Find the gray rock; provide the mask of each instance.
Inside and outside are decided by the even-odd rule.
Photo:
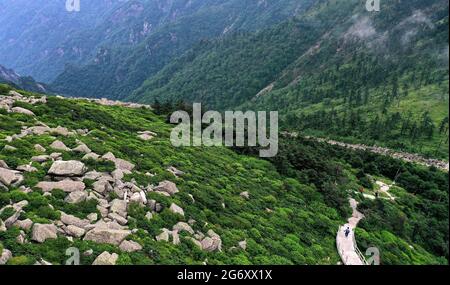
[[[184,210],[179,206],[174,203],[172,203],[169,209],[172,212],[176,214],[178,214],[184,216]]]
[[[56,239],[57,237],[57,229],[55,225],[51,224],[43,224],[36,223],[33,227],[32,233],[32,237],[31,239],[40,243],[43,243],[45,240],[50,239]]]
[[[163,228],[161,233],[157,236],[156,235],[156,240],[159,241],[164,241],[169,242],[170,235],[170,231],[168,229],[164,228]]]
[[[179,192],[179,191],[175,183],[166,180],[159,183],[160,184],[156,187],[155,187],[154,191],[164,192],[170,194],[168,195],[173,195]]]
[[[14,183],[23,179],[23,178],[19,173],[19,172],[11,170],[4,168],[0,168],[0,183],[2,183],[7,186],[9,186]]]
[[[76,204],[84,201],[87,199],[88,195],[85,191],[77,191],[67,194],[69,195],[65,198],[65,202],[72,204]]]
[[[220,236],[216,234],[213,230],[209,230],[207,234],[208,234],[208,237],[205,237],[201,242],[203,251],[204,250],[210,252],[217,251],[221,251],[222,243]]]
[[[250,195],[248,191],[246,191],[241,193],[240,192],[240,196],[248,200],[250,197]]]
[[[117,245],[117,246],[121,244],[123,240],[131,234],[131,231],[127,230],[120,229],[116,229],[101,227],[97,227],[87,232],[84,238],[84,240],[93,241],[99,243],[104,243],[108,244]]]
[[[36,186],[36,187],[41,189],[45,192],[49,192],[55,189],[60,189],[64,191],[65,192],[73,192],[82,191],[85,189],[85,185],[82,181],[62,180],[64,181],[54,182],[39,182]]]
[[[61,222],[62,222],[66,225],[72,225],[76,226],[80,228],[84,228],[86,226],[90,224],[90,221],[85,219],[81,219],[76,217],[72,215],[64,214],[66,213],[61,212]]]
[[[238,245],[241,249],[246,250],[247,246],[247,241],[245,240],[241,241],[238,243]]]
[[[194,231],[190,225],[184,222],[178,222],[177,224],[173,226],[173,230],[176,231],[180,232],[185,231],[191,234],[194,234]]]
[[[111,266],[116,265],[116,263],[118,259],[119,256],[115,253],[110,254],[109,252],[105,251],[97,257],[94,261],[92,265],[98,265]]]
[[[14,147],[9,145],[5,145],[3,149],[3,150],[7,151],[12,152],[17,150],[18,149]]]
[[[122,251],[127,252],[134,252],[142,250],[142,246],[138,243],[137,242],[124,240],[120,245],[119,247]]]
[[[100,180],[95,182],[92,186],[93,190],[97,192],[98,193],[103,194],[111,191],[112,190],[113,190],[111,186],[107,180],[102,179]]]
[[[87,160],[91,159],[96,161],[99,160],[100,156],[97,154],[92,152],[90,153],[89,153],[84,156],[83,156],[82,160]]]
[[[129,221],[120,215],[116,213],[110,213],[106,216],[109,218],[115,221],[121,225],[123,226],[127,224],[128,222]]]
[[[127,204],[124,200],[114,199],[110,204],[110,212],[119,214],[120,215],[125,218],[126,218],[127,214]]]
[[[0,168],[9,169],[9,168],[5,161],[1,160],[0,161]]]
[[[73,225],[68,225],[65,230],[67,234],[68,234],[73,237],[78,238],[82,237],[85,233],[85,231],[84,229]]]
[[[50,149],[51,148],[55,150],[62,151],[70,151],[70,148],[69,148],[62,142],[58,140],[55,141],[50,145]]]
[[[17,221],[13,224],[23,230],[27,231],[30,230],[33,224],[32,220],[28,219],[26,219],[21,221]]]
[[[98,214],[96,213],[92,213],[87,216],[87,217],[90,222],[94,222],[98,220]]]
[[[48,173],[53,175],[62,176],[81,176],[85,173],[87,169],[83,163],[79,161],[72,160],[70,161],[55,161],[52,165]]]
[[[37,145],[34,145],[35,150],[39,152],[45,153],[46,151],[46,149],[42,146],[39,144],[35,144]]]
[[[37,172],[38,170],[38,169],[30,165],[20,165],[22,166],[18,166],[17,169],[18,171],[27,172]]]
[[[72,150],[75,152],[83,153],[88,154],[92,152],[90,148],[86,145],[85,144],[81,144],[79,145],[75,148]]]
[[[0,265],[5,265],[9,260],[10,259],[12,258],[12,254],[11,251],[7,250],[8,249],[3,249],[0,255]]]
[[[10,110],[14,113],[18,113],[31,116],[35,116],[35,114],[31,111],[27,109],[20,107],[14,107]]]
[[[31,158],[31,161],[41,163],[51,160],[51,157],[48,155],[38,155],[40,156],[35,156]]]

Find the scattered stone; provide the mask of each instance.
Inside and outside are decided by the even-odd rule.
[[[12,152],[17,150],[18,149],[14,147],[9,145],[5,145],[3,149],[3,150],[7,151]]]
[[[145,216],[146,219],[150,221],[153,217],[153,214],[151,212],[147,212]]]
[[[138,137],[143,140],[146,141],[153,139],[153,138],[158,135],[157,134],[153,132],[149,131],[141,131],[143,132],[138,132]]]
[[[8,230],[7,229],[5,224],[0,218],[0,232],[4,232]]]
[[[131,197],[130,198],[130,202],[132,202],[144,205],[145,203],[145,202],[142,198],[141,194],[139,193],[133,193]]]
[[[110,213],[106,216],[109,218],[115,221],[121,225],[123,226],[127,224],[128,222],[129,221],[120,215],[116,213]]]
[[[45,153],[46,151],[46,149],[42,146],[38,144],[37,143],[34,147],[36,151]]]
[[[69,136],[74,135],[74,132],[69,131],[68,129],[60,126],[56,127],[58,128],[51,129],[51,133],[54,134],[64,136]]]
[[[88,215],[87,218],[90,222],[94,222],[98,220],[98,214],[96,213],[92,213]]]
[[[240,192],[240,196],[243,198],[248,199],[246,200],[250,199],[250,196],[248,191],[246,191],[241,193]]]
[[[83,156],[82,160],[87,160],[91,159],[96,161],[99,160],[100,156],[97,154],[92,152],[90,153],[89,153],[84,156]]]
[[[99,205],[97,205],[96,209],[97,207],[97,209],[100,213],[102,217],[103,218],[107,216],[109,211],[108,210],[108,209]]]
[[[135,165],[125,160],[117,158],[114,162],[117,170],[118,169],[128,171],[132,171],[134,169]]]
[[[97,257],[94,261],[92,265],[104,265],[109,266],[116,265],[116,263],[118,259],[119,256],[115,253],[110,254],[109,252],[105,251]]]
[[[40,243],[43,243],[45,240],[50,239],[56,239],[57,237],[57,229],[55,225],[51,224],[43,224],[36,223],[33,227],[32,233],[32,237],[31,239]]]
[[[87,199],[88,195],[85,191],[77,191],[67,194],[69,195],[65,198],[65,202],[72,204],[76,204],[84,201]]]
[[[84,229],[73,225],[68,225],[65,230],[67,234],[68,234],[73,237],[78,238],[82,237],[85,233],[85,231]]]
[[[39,182],[36,186],[36,187],[41,189],[45,192],[49,192],[55,189],[60,189],[64,191],[65,192],[73,192],[82,191],[85,189],[85,185],[82,181],[62,180],[64,181],[54,182]]]
[[[81,144],[79,145],[75,148],[72,150],[75,152],[83,153],[88,154],[92,152],[90,148],[85,144]]]
[[[62,142],[58,140],[54,141],[50,146],[50,148],[60,151],[70,151],[70,148],[69,148]]]
[[[244,241],[240,241],[238,244],[239,247],[245,251],[247,247],[247,242],[245,239]]]
[[[138,251],[142,250],[142,246],[138,243],[137,242],[124,240],[120,245],[119,247],[122,251],[129,252],[129,253]]]
[[[12,258],[12,254],[11,251],[7,250],[8,249],[3,249],[0,255],[0,265],[5,265],[9,260],[10,259]]]
[[[185,173],[172,166],[170,166],[167,170],[173,174],[174,176],[179,177],[184,175]]]
[[[178,231],[173,231],[171,232],[172,238],[172,242],[175,246],[176,245],[180,244],[181,240],[180,242],[180,237]]]
[[[27,109],[20,107],[14,107],[10,110],[14,113],[18,113],[31,116],[35,116],[35,114],[31,111]]]
[[[76,217],[72,215],[65,214],[64,212],[61,212],[61,222],[65,224],[66,225],[73,225],[79,227],[79,228],[83,228],[90,224],[90,221],[86,219],[81,219]]]
[[[17,169],[19,171],[32,173],[30,172],[37,172],[38,170],[38,169],[30,165],[20,165],[22,166],[18,166]]]
[[[216,234],[213,230],[209,230],[208,233],[207,231],[208,237],[205,237],[201,242],[203,251],[204,250],[210,252],[217,251],[221,251],[222,242],[220,236]]]
[[[14,224],[14,226],[16,226],[21,229],[26,231],[30,230],[33,224],[32,220],[28,219],[24,219],[26,220],[16,221]]]
[[[86,233],[84,240],[93,241],[99,243],[104,243],[108,244],[117,245],[117,246],[121,244],[123,240],[131,234],[131,231],[127,230],[119,229],[114,229],[101,226],[97,226],[97,227],[93,229]]]
[[[202,249],[202,243],[194,238],[190,237],[186,238],[190,240],[200,249]]]
[[[87,250],[84,252],[83,253],[84,256],[91,256],[93,254],[93,250],[92,249],[88,249],[90,250]]]
[[[5,161],[1,160],[0,161],[0,168],[9,169],[9,168]]]
[[[117,199],[114,199],[110,204],[110,210],[112,213],[116,213],[122,216],[122,217],[126,218],[127,214],[127,205],[126,201]]]
[[[179,192],[179,191],[175,183],[166,180],[159,183],[160,184],[156,187],[155,187],[154,191],[160,192],[164,192],[170,194],[168,195],[173,195]]]
[[[162,233],[157,236],[156,235],[156,240],[159,241],[164,241],[169,242],[170,235],[170,231],[168,229],[164,228],[162,229]]]
[[[79,161],[72,160],[70,161],[55,161],[48,172],[50,174],[60,176],[81,176],[85,173],[87,169],[83,163]]]
[[[23,179],[23,177],[16,171],[11,170],[4,168],[0,168],[0,183],[3,183],[4,185],[9,186],[14,183]]]
[[[184,216],[184,210],[180,207],[174,203],[172,203],[169,209],[172,212],[176,214],[178,214]]]
[[[51,157],[48,155],[38,155],[40,156],[35,156],[31,158],[31,161],[41,163],[51,160]]]
[[[173,226],[173,230],[178,232],[185,231],[189,233],[190,234],[194,234],[194,231],[190,225],[184,222],[178,222],[177,224]]]
[[[111,186],[107,180],[103,179],[100,180],[95,182],[92,186],[94,191],[101,194],[109,192],[112,190],[113,190]]]
[[[114,161],[116,158],[113,153],[109,152],[105,154],[101,157],[101,158],[105,160]]]
[[[124,178],[124,174],[122,170],[118,169],[117,169],[111,173],[112,177],[117,180],[122,180]]]

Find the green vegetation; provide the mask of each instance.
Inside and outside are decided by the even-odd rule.
[[[167,179],[175,182],[181,191],[171,199],[151,192],[147,198],[156,200],[166,208],[150,220],[145,219],[146,209],[135,205],[129,205],[129,226],[139,230],[129,238],[143,244],[144,250],[138,253],[123,253],[118,248],[75,239],[74,244],[84,250],[93,249],[97,255],[107,249],[120,255],[119,264],[200,264],[207,258],[209,264],[336,264],[339,260],[335,247],[335,235],[338,227],[350,215],[347,197],[363,185],[372,185],[367,175],[394,178],[399,167],[402,171],[397,184],[416,196],[416,200],[399,198],[394,204],[388,203],[389,212],[382,211],[378,205],[365,202],[360,206],[368,218],[362,222],[362,244],[375,244],[387,253],[386,264],[424,263],[428,264],[447,263],[448,253],[443,246],[448,240],[448,207],[443,207],[448,198],[448,177],[436,170],[429,170],[371,154],[355,153],[326,145],[302,140],[282,139],[278,156],[268,161],[250,155],[256,150],[237,149],[233,151],[222,147],[174,148],[169,140],[171,126],[165,123],[166,114],[156,115],[150,110],[98,105],[87,101],[48,97],[48,103],[26,106],[36,114],[38,120],[52,127],[64,126],[70,129],[86,128],[90,130],[89,135],[75,137],[85,143],[96,153],[103,154],[109,151],[120,157],[136,164],[136,172],[125,177],[125,181],[136,180],[141,185],[154,184]],[[5,193],[0,193],[0,206],[24,200],[28,201],[21,218],[29,218],[33,221],[43,223],[59,219],[59,210],[83,218],[92,213],[98,213],[95,200],[72,205],[64,202],[66,193],[55,189],[50,197],[37,190],[27,194],[12,189]],[[61,265],[66,257],[64,253],[70,244],[66,239],[49,240],[42,244],[18,244],[15,240],[19,232],[14,226],[0,235],[1,243],[17,257],[9,263],[29,264],[41,259]],[[199,250],[192,242],[185,240],[179,245],[154,241],[162,228],[171,228],[177,221],[189,219],[197,220],[193,228],[205,232],[211,228],[222,237],[223,249],[222,253],[209,253]],[[8,152],[0,151],[0,158],[14,167],[26,163],[32,156],[40,154],[32,147],[37,142],[47,149],[52,141],[47,135],[27,137],[8,143],[18,149],[13,158]],[[398,249],[392,250],[379,244],[385,236],[394,235],[397,245],[412,244],[411,259],[404,258]],[[50,164],[34,164],[38,171],[27,175],[24,183],[31,187],[43,179]],[[144,142],[137,137],[137,131],[150,130],[159,134],[152,141]],[[88,168],[112,171],[112,165],[88,160]],[[174,214],[166,209],[173,202],[182,207],[186,214],[186,218]],[[165,170],[169,166],[174,166],[187,173],[181,178],[176,178]],[[228,250],[242,240],[247,240],[247,250]],[[58,137],[69,146],[75,146],[73,137]],[[403,228],[399,228],[395,218],[405,212]],[[79,159],[79,154],[67,152],[64,159]],[[83,255],[82,264],[90,264],[94,257]],[[19,121],[23,118],[7,113],[2,117]],[[251,199],[245,200],[239,193],[248,191]],[[412,226],[427,230],[411,231]],[[435,201],[440,201],[442,208],[436,208]],[[141,174],[147,172],[156,174],[152,177]],[[85,181],[89,189],[94,181]],[[12,131],[0,129],[1,135]],[[0,150],[5,145],[6,141],[0,141]],[[403,204],[407,200],[408,212]],[[380,230],[388,233],[379,236]],[[2,215],[10,215],[6,209]]]

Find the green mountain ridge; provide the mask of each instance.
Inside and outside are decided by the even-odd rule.
[[[201,6],[188,13],[180,16],[173,21],[157,27],[135,46],[129,47],[110,43],[107,48],[101,47],[93,60],[83,65],[69,65],[52,83],[52,87],[61,93],[73,96],[88,97],[94,97],[104,94],[113,99],[123,99],[142,84],[145,80],[159,71],[174,58],[181,55],[193,46],[205,39],[219,37],[239,31],[254,31],[277,23],[310,7],[314,1],[296,1],[292,0],[274,1],[245,1],[231,0],[225,1],[210,0],[193,2]],[[152,11],[151,7],[146,7],[143,11],[148,13]]]
[[[15,90],[1,85],[0,100],[6,104],[6,109],[0,108],[0,178],[0,249],[13,252],[8,264],[28,264],[41,263],[64,264],[67,259],[66,249],[75,247],[85,254],[81,255],[81,264],[99,263],[98,256],[107,251],[115,264],[262,264],[335,264],[339,262],[335,241],[336,231],[349,214],[347,195],[353,195],[363,184],[371,194],[375,189],[369,179],[382,179],[386,181],[400,169],[402,174],[395,192],[396,202],[380,200],[375,204],[365,201],[364,208],[368,226],[363,224],[357,238],[365,247],[376,246],[381,248],[383,264],[448,264],[444,243],[448,241],[448,209],[444,205],[448,198],[448,174],[371,154],[356,153],[327,145],[298,140],[281,141],[279,155],[269,161],[260,159],[246,151],[247,155],[222,147],[174,148],[169,141],[172,126],[165,123],[166,114],[160,115],[145,107],[135,108],[77,99],[65,99]],[[123,209],[118,201],[124,194],[121,187],[132,187],[144,192],[148,201],[144,202],[130,190],[130,203]],[[72,177],[67,177],[53,165],[66,163],[77,165],[83,164],[88,169],[72,168]],[[69,187],[79,187],[84,184],[86,196],[75,195]],[[122,230],[109,232],[114,225],[110,220],[120,222]],[[32,113],[11,112],[13,106],[24,108]],[[358,200],[364,201],[365,197],[355,194]],[[175,166],[176,176],[168,170]],[[101,240],[95,231],[103,231]],[[53,184],[62,179],[67,184]],[[110,204],[110,211],[104,208],[105,203]],[[8,178],[8,173],[14,173],[15,178]],[[171,229],[184,228],[176,233]],[[141,138],[138,134],[152,134]],[[86,227],[82,234],[79,227]],[[435,201],[442,202],[438,208]],[[41,233],[42,226],[48,228]]]
[[[407,6],[397,1],[384,6],[390,13],[368,13],[358,1],[338,2],[330,1],[293,20],[254,34],[237,35],[203,44],[168,65],[160,72],[148,80],[127,99],[136,102],[175,101],[201,102],[211,108],[222,110],[229,109],[278,110],[283,121],[283,127],[289,130],[299,130],[311,135],[328,136],[338,139],[380,145],[428,156],[448,159],[448,130],[448,57],[448,3],[441,1],[426,2],[416,1]]]

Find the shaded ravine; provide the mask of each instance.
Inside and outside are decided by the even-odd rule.
[[[338,252],[344,265],[368,265],[364,257],[359,250],[356,243],[355,234],[355,229],[358,223],[365,216],[356,209],[358,204],[355,199],[351,198],[349,202],[352,209],[352,216],[348,219],[348,223],[344,225],[339,227],[336,238],[336,243]],[[345,231],[347,227],[351,230],[347,238],[345,235]]]

